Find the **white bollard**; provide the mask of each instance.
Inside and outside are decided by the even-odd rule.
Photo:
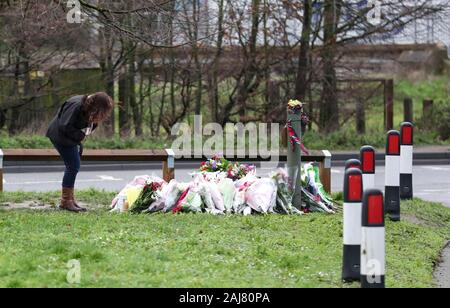
[[[374,189],[375,187],[376,162],[376,153],[375,149],[371,146],[365,146],[361,148],[360,155],[361,166],[363,174],[363,185],[364,191],[370,189]]]
[[[360,280],[360,258],[361,236],[362,199],[363,195],[362,173],[360,169],[352,168],[346,171],[344,181],[344,206],[343,213],[344,217],[343,222],[344,226],[343,253],[343,275],[342,277],[345,282],[358,281]]]
[[[386,213],[389,214],[391,221],[400,221],[400,152],[400,133],[397,131],[390,131],[388,134],[386,152],[386,165],[385,190],[385,205]]]
[[[364,196],[362,212],[362,224],[361,247],[361,288],[385,288],[386,255],[385,232],[384,205],[383,200],[383,194],[380,190],[371,189],[365,191]]]
[[[408,200],[413,198],[413,136],[414,124],[406,122],[401,125],[401,147],[400,170],[400,196],[402,200]]]

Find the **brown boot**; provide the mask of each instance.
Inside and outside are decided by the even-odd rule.
[[[64,210],[76,213],[82,212],[80,211],[82,210],[75,206],[75,204],[73,200],[73,193],[74,189],[72,188],[63,188],[62,190],[62,194],[61,203],[59,207],[62,210]]]
[[[86,212],[89,211],[85,208],[84,208],[79,205],[78,204],[75,199],[75,190],[73,190],[72,193],[71,199],[73,202],[76,208],[77,207],[80,211],[81,212]]]

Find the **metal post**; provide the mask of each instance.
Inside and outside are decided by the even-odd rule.
[[[294,148],[288,148],[287,161],[287,168],[288,172],[290,189],[293,193],[293,198],[292,205],[297,208],[302,208],[301,189],[301,149],[300,145],[295,145]],[[301,141],[301,110],[292,110],[288,108],[287,116],[288,122],[292,124],[292,128]],[[288,131],[288,141],[291,137]],[[289,141],[287,146],[289,147]]]

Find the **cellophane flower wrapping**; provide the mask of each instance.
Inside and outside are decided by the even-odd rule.
[[[256,177],[256,167],[237,163],[231,163],[217,156],[203,164],[198,172],[192,174],[192,181],[188,183],[180,183],[174,180],[167,184],[161,178],[145,176],[137,177],[124,188],[121,197],[129,189],[142,188],[142,192],[130,210],[131,213],[156,213],[160,212],[167,213],[197,213],[206,212],[214,215],[235,214],[247,215],[256,214],[268,214],[272,213],[290,215],[313,212],[334,213],[333,200],[326,194],[320,181],[319,168],[314,164],[305,164],[302,169],[302,205],[299,209],[292,206],[292,192],[289,187],[287,169],[279,169],[266,178]]]

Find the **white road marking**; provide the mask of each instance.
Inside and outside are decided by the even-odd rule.
[[[105,181],[123,181],[123,179],[116,178],[112,176],[102,175],[97,176],[102,180]]]
[[[450,167],[439,167],[429,166],[425,166],[421,168],[434,171],[450,171]]]
[[[423,190],[423,192],[430,193],[437,193],[442,192],[447,193],[445,192],[450,192],[450,189],[426,189],[428,190]]]
[[[120,179],[109,176],[97,176],[101,179],[92,179],[78,180],[75,182],[80,183],[91,183],[108,182],[119,181],[123,181],[123,179]],[[16,183],[8,183],[8,185],[29,185],[50,184],[56,184],[61,183],[61,180],[56,180],[54,181],[38,181],[32,182],[34,181],[28,181]]]

